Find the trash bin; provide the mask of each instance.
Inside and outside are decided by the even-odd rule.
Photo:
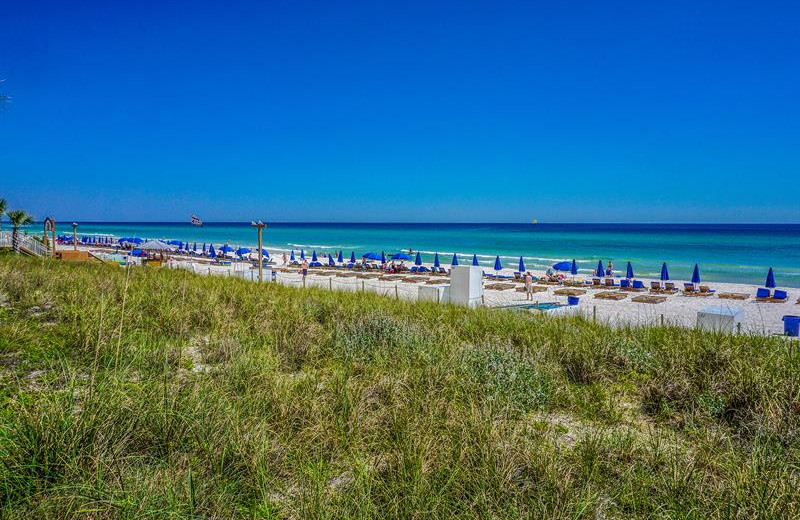
[[[800,316],[786,315],[782,317],[784,324],[784,335],[796,337],[800,334]]]
[[[579,304],[580,298],[576,296],[569,296],[568,295],[567,300],[568,305],[572,306],[577,305]]]

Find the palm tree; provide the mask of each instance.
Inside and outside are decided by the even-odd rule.
[[[4,215],[5,215],[7,207],[7,203],[6,199],[0,198],[0,232],[2,232],[2,220]]]
[[[20,226],[32,223],[34,219],[23,210],[15,210],[6,213],[12,225],[12,246],[14,251],[18,251],[18,239]]]

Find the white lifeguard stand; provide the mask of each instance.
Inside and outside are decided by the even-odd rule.
[[[483,269],[479,266],[452,266],[450,274],[449,302],[458,305],[465,305],[469,307],[475,307],[483,304]]]

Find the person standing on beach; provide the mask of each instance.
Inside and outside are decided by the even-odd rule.
[[[284,252],[282,256],[283,264],[285,266],[289,265],[288,264],[288,258],[286,253]]]
[[[527,271],[524,278],[526,297],[527,300],[531,301],[533,296],[532,285],[533,280],[530,271]]]
[[[308,268],[309,266],[307,260],[304,259],[301,265],[302,276],[303,276],[304,281],[307,276],[308,272]]]

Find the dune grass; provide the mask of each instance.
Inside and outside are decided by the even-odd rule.
[[[0,518],[788,518],[800,516],[800,357],[796,345],[778,338],[718,335],[676,328],[611,329],[579,319],[553,319],[530,314],[397,301],[372,294],[305,290],[166,270],[48,262],[0,255]]]

